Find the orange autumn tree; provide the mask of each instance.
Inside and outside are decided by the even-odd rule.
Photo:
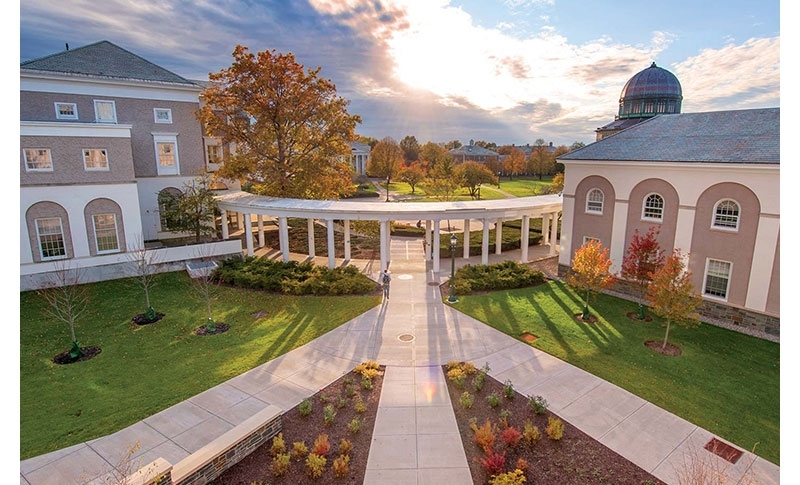
[[[252,192],[262,195],[308,199],[336,199],[354,192],[349,159],[352,153],[349,142],[357,139],[354,131],[361,118],[347,112],[348,101],[337,95],[335,86],[330,80],[320,77],[320,68],[305,70],[291,54],[264,51],[254,54],[238,44],[233,53],[234,61],[231,66],[209,75],[210,85],[202,93],[202,108],[196,113],[207,135],[219,137],[223,144],[234,143],[236,149],[226,154],[217,175],[251,184]]]
[[[666,320],[666,332],[662,346],[662,350],[666,349],[671,323],[676,323],[686,327],[692,327],[700,324],[696,310],[703,301],[695,292],[691,279],[691,273],[685,268],[684,257],[677,248],[671,256],[667,257],[665,262],[652,276],[652,280],[649,285],[646,297],[651,306],[651,311]]]
[[[572,266],[566,278],[567,283],[581,293],[585,294],[585,299],[581,320],[586,321],[590,320],[589,303],[592,296],[610,287],[614,283],[614,279],[609,270],[611,263],[609,256],[609,249],[603,247],[599,240],[592,239],[587,241],[576,251],[572,262]]]

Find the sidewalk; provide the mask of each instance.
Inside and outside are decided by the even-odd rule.
[[[174,464],[270,404],[286,411],[364,361],[375,360],[387,367],[367,467],[365,485],[470,484],[471,478],[440,365],[453,361],[471,361],[479,366],[488,361],[492,377],[503,383],[509,378],[522,394],[544,396],[553,412],[670,485],[677,484],[676,471],[687,451],[698,450],[714,435],[611,384],[472,319],[443,303],[438,285],[448,279],[449,270],[434,274],[422,257],[421,240],[392,238],[391,285],[390,300],[303,346],[112,435],[20,462],[20,485],[55,485],[104,482],[109,465],[117,464],[131,443],[139,442],[140,448],[133,457],[140,467],[160,457]],[[753,469],[760,484],[779,484],[780,468],[757,457]],[[747,452],[735,465],[728,465],[728,471],[738,477],[754,456]],[[370,262],[356,262],[375,279],[380,268],[368,268]],[[531,251],[531,260],[547,254],[547,246]],[[492,257],[511,258],[514,252]],[[476,264],[480,256],[467,261]]]

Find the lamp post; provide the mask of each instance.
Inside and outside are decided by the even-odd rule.
[[[455,295],[454,288],[454,256],[457,243],[457,238],[455,234],[451,234],[450,240],[451,258],[451,265],[450,288],[450,293],[448,301],[452,303],[457,302]]]
[[[477,199],[480,200],[480,195],[481,185],[480,181],[477,185]]]

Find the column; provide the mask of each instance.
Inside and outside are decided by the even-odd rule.
[[[327,232],[327,239],[328,261],[328,269],[335,269],[335,250],[334,227],[334,223],[333,219],[326,220]]]
[[[343,227],[344,235],[343,233],[344,243],[344,257],[345,261],[350,261],[351,257],[350,229],[350,220],[343,220]]]
[[[440,221],[435,219],[434,224],[433,233],[432,252],[433,260],[433,272],[438,273],[440,269]]]
[[[469,253],[470,247],[469,248],[470,230],[470,219],[465,219],[464,222],[463,245],[464,245],[463,252],[463,258],[468,259],[470,255]]]
[[[528,260],[529,240],[530,220],[530,216],[526,215],[522,217],[521,240],[521,255],[520,262],[525,264]]]
[[[258,238],[258,247],[262,249],[265,245],[264,223],[262,213],[257,215]]]
[[[431,238],[432,220],[425,220],[425,261],[432,259],[432,242]]]
[[[290,259],[289,245],[288,232],[288,221],[286,217],[279,217],[279,243],[283,258],[283,262],[288,262]]]
[[[489,240],[490,232],[489,228],[490,222],[484,218],[483,222],[482,245],[481,260],[481,264],[488,265]]]
[[[551,216],[551,230],[550,249],[549,254],[552,256],[556,254],[557,239],[558,229],[558,214],[554,212]]]
[[[244,235],[246,243],[247,252],[248,256],[254,256],[253,240],[252,235],[252,229],[251,214],[247,213],[249,214],[245,214],[245,230]]]
[[[315,226],[313,217],[312,218],[307,219],[307,226],[308,256],[312,261],[315,257],[315,231],[314,233]]]
[[[380,221],[380,233],[379,237],[380,243],[380,267],[378,271],[378,274],[382,273],[383,270],[388,268],[388,250],[386,242],[387,241],[386,234],[389,230],[389,221]]]
[[[544,214],[542,217],[542,225],[541,223],[543,238],[542,242],[545,246],[549,244],[549,237],[550,233],[549,228],[550,218],[550,214]]]
[[[229,235],[227,215],[227,211],[223,209],[219,212],[221,212],[221,226],[222,238],[223,240],[227,240],[229,239]]]
[[[495,226],[496,233],[495,238],[495,254],[500,255],[502,252],[502,219],[497,219]]]

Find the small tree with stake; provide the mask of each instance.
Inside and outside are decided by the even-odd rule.
[[[46,305],[43,309],[44,314],[69,325],[72,342],[69,357],[74,360],[82,356],[83,352],[77,341],[75,330],[75,323],[86,310],[89,302],[86,286],[79,284],[83,273],[77,268],[71,268],[61,261],[57,261],[54,272],[50,273],[44,287],[37,291],[45,301]]]
[[[151,305],[150,296],[151,289],[155,286],[156,265],[156,257],[154,252],[147,249],[143,241],[137,244],[127,253],[128,257],[132,264],[132,268],[133,278],[142,289],[144,293],[146,302],[146,309],[144,315],[147,322],[152,322],[156,320],[157,314]]]
[[[590,297],[613,285],[614,279],[609,270],[611,264],[608,248],[604,248],[599,240],[591,239],[586,242],[577,250],[573,259],[572,266],[566,278],[567,284],[586,295],[581,320],[586,321],[590,320],[589,307]]]
[[[665,257],[657,239],[660,230],[655,227],[650,227],[647,233],[642,237],[636,229],[625,254],[621,268],[621,278],[634,282],[638,288],[640,300],[638,306],[637,317],[640,321],[645,319],[645,306],[642,302],[645,296],[651,280],[651,275],[663,266]]]
[[[691,273],[685,269],[684,257],[677,248],[671,256],[667,257],[665,262],[652,276],[652,280],[648,287],[647,298],[653,312],[666,320],[666,331],[661,350],[666,350],[671,323],[675,322],[686,327],[692,327],[700,324],[696,310],[702,302],[701,298],[696,294],[691,279]]]

